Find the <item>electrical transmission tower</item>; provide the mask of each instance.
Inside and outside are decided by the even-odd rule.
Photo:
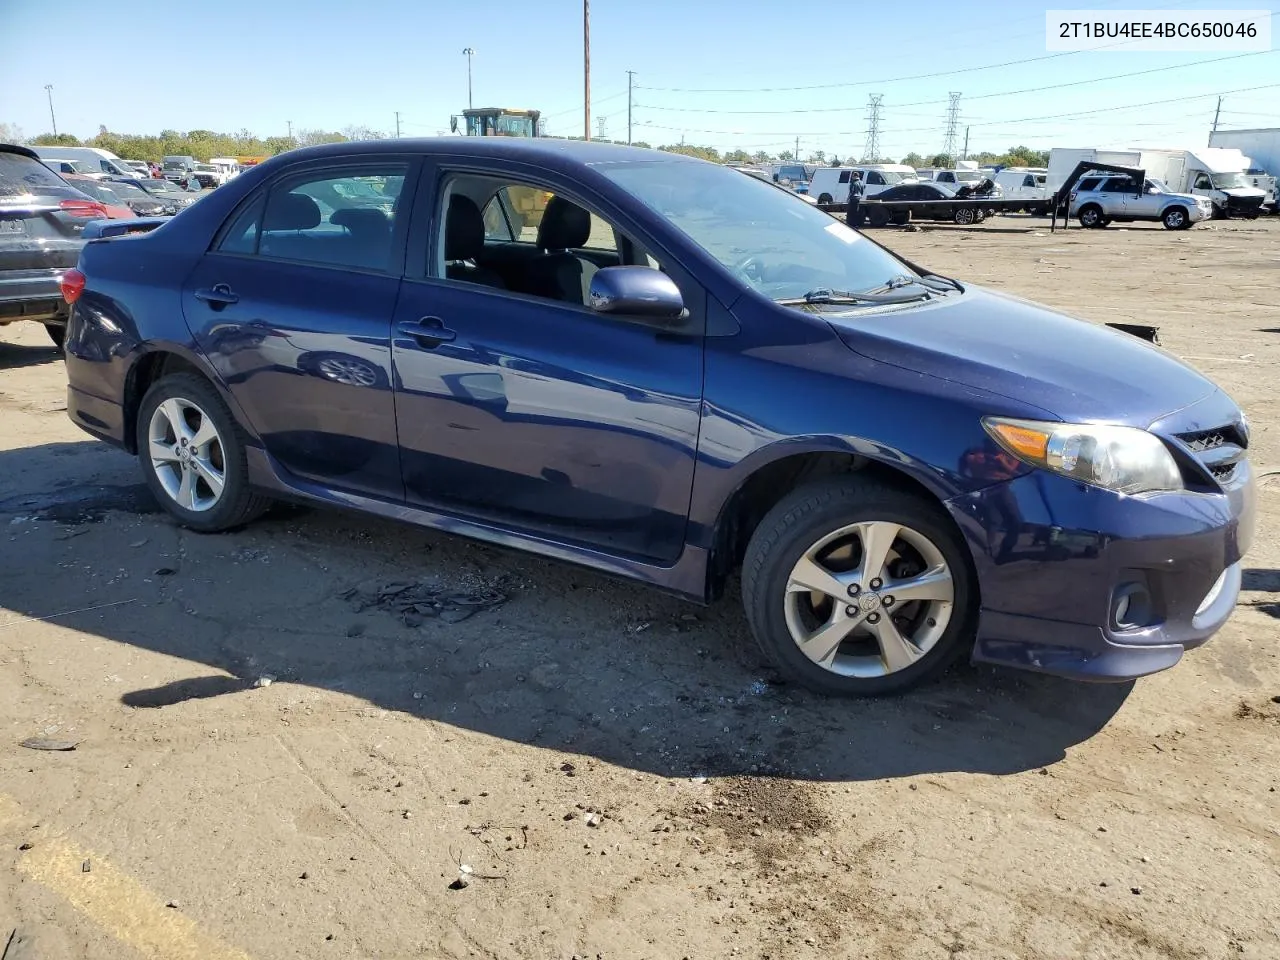
[[[597,118],[598,134],[598,138],[602,140],[606,139],[608,120],[607,116],[601,116]]]
[[[956,154],[960,100],[961,92],[950,92],[943,152],[946,156],[954,158]]]
[[[866,163],[875,163],[879,161],[879,137],[880,111],[883,95],[869,95],[867,114],[867,130],[862,161]]]

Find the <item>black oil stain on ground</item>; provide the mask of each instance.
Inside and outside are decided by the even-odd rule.
[[[26,494],[0,501],[0,514],[29,514],[33,519],[74,525],[101,522],[108,512],[115,511],[138,514],[158,513],[160,508],[145,483],[125,486],[77,486],[37,495]]]

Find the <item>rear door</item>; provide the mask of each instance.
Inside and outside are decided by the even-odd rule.
[[[83,225],[106,214],[101,205],[70,186],[40,161],[23,153],[0,150],[0,320],[22,317],[45,319],[59,313],[63,306],[58,285],[63,271],[76,264],[82,244]]]
[[[397,500],[403,499],[391,373],[390,326],[404,261],[404,240],[415,158],[389,155],[315,161],[287,169],[240,205],[183,286],[183,310],[199,344],[229,388],[276,463],[295,476],[330,487]],[[369,187],[384,198],[381,204],[348,204],[340,187],[357,184]]]

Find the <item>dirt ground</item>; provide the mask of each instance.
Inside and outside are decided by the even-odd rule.
[[[239,534],[206,537],[181,531],[154,510],[131,458],[83,436],[65,417],[63,366],[39,327],[0,330],[0,956],[20,958],[254,958],[872,958],[884,960],[1280,958],[1280,405],[1280,221],[1216,224],[1178,233],[1143,227],[1050,234],[1042,222],[1005,217],[969,230],[880,231],[876,238],[933,268],[1102,320],[1157,324],[1165,347],[1207,372],[1243,403],[1253,423],[1261,523],[1237,614],[1217,638],[1171,671],[1135,684],[1088,686],[965,665],[907,699],[832,703],[777,684],[748,640],[735,595],[707,610],[580,570],[357,516],[285,508]],[[408,583],[465,596],[436,618],[403,613]],[[23,748],[31,736],[78,743],[71,753]],[[470,614],[482,594],[505,603]]]

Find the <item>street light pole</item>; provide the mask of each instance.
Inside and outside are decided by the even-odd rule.
[[[53,84],[46,84],[44,88],[46,90],[48,97],[53,135],[57,136],[56,116],[55,116],[52,96]]]
[[[584,19],[583,24],[584,64],[584,140],[591,140],[590,119],[591,93],[590,88],[590,37],[589,0],[583,0]]]
[[[473,105],[472,98],[472,58],[475,52],[473,48],[467,47],[462,52],[467,58],[468,105],[468,109],[471,109]]]

